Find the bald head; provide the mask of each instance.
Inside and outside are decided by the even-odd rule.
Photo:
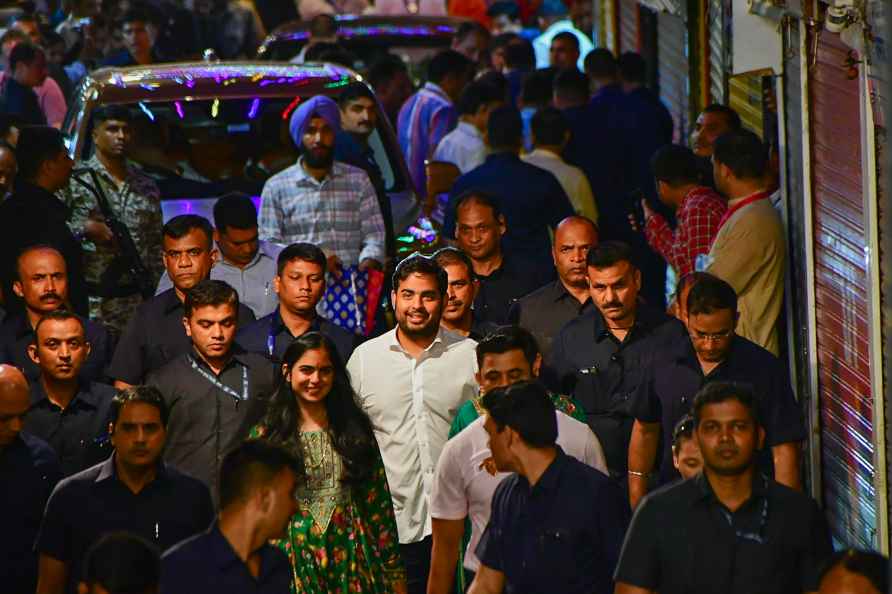
[[[21,430],[24,418],[30,406],[29,384],[21,371],[11,365],[1,364],[0,369],[0,448],[7,446],[15,440]]]
[[[587,287],[586,258],[589,249],[598,244],[598,234],[596,225],[588,218],[574,215],[566,218],[558,224],[555,233],[553,251],[553,258],[560,280],[565,286],[583,289]]]

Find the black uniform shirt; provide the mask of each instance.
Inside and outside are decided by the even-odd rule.
[[[277,308],[275,311],[239,330],[235,341],[246,351],[253,353],[260,353],[268,356],[275,361],[281,361],[283,354],[295,337],[284,323]],[[316,331],[325,335],[333,341],[342,360],[346,362],[350,357],[359,337],[323,318],[317,316],[312,322],[309,331]]]
[[[541,272],[517,258],[504,255],[501,265],[487,276],[475,275],[480,283],[480,289],[474,303],[474,309],[475,319],[481,322],[488,322],[499,325],[508,323],[509,318],[508,313],[513,303],[521,297],[528,294],[550,279]]]
[[[705,475],[701,473],[697,477],[670,485],[647,496],[636,510],[624,543],[614,580],[663,594],[785,594],[817,591],[820,567],[832,551],[829,534],[822,514],[812,498],[758,474],[754,477],[752,497],[733,514],[717,499]]]
[[[175,289],[171,288],[142,303],[138,308],[125,329],[117,346],[108,371],[110,377],[133,385],[143,383],[147,375],[178,356],[190,352],[192,344],[183,327],[184,308],[182,303],[175,293]],[[238,314],[238,325],[243,328],[255,320],[253,312],[246,306],[240,303]]]
[[[509,317],[510,321],[530,331],[536,339],[543,357],[547,359],[551,349],[552,342],[563,327],[572,320],[594,309],[593,303],[589,297],[582,304],[569,292],[560,280],[556,280],[517,300],[512,307]]]

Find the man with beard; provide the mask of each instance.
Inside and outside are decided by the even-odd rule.
[[[425,594],[431,558],[431,522],[429,508],[433,474],[441,451],[446,441],[452,417],[462,404],[475,396],[477,386],[475,375],[477,368],[474,341],[449,331],[440,325],[448,283],[446,272],[431,258],[416,254],[400,262],[394,273],[392,299],[398,324],[396,328],[357,347],[347,365],[353,387],[363,408],[370,417],[381,452],[394,501],[399,538],[407,570],[409,594]]]
[[[49,246],[38,245],[23,250],[17,260],[17,278],[12,285],[13,293],[24,302],[24,312],[9,313],[0,325],[0,362],[12,364],[19,368],[30,382],[36,382],[41,371],[29,355],[29,350],[36,340],[36,327],[42,317],[52,312],[68,309],[68,273],[65,260],[59,251]],[[113,345],[107,330],[102,324],[82,317],[80,321],[85,331],[84,339],[90,346],[88,354],[75,375],[85,382],[106,380],[106,368],[111,358]]]
[[[615,594],[660,594],[750,593],[773,594],[818,591],[820,565],[833,553],[826,522],[814,500],[761,474],[755,459],[765,439],[755,395],[748,387],[731,382],[715,382],[707,385],[695,396],[693,407],[694,431],[704,461],[703,472],[693,479],[677,483],[647,497],[637,509],[626,537],[615,575]]]
[[[517,300],[509,313],[509,320],[531,331],[542,352],[543,358],[548,359],[552,342],[564,325],[575,318],[588,312],[593,308],[586,271],[586,258],[589,250],[598,244],[598,229],[592,221],[582,216],[572,216],[563,220],[556,228],[552,254],[557,271],[558,279]]]
[[[340,114],[337,104],[327,96],[317,96],[304,102],[295,111],[290,120],[290,136],[303,153],[296,163],[268,179],[262,191],[262,206],[259,218],[260,239],[287,245],[301,242],[314,244],[322,248],[327,258],[329,271],[336,273],[344,266],[358,266],[361,271],[371,267],[381,269],[385,254],[385,226],[375,190],[368,176],[363,170],[334,160],[335,137],[340,128]]]

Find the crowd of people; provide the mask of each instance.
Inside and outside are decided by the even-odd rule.
[[[183,59],[210,45],[224,58],[250,55],[260,30],[262,2],[106,3],[70,2],[65,11],[19,16],[1,39],[5,64],[0,89],[0,466],[0,584],[11,594],[171,594],[200,592],[478,594],[521,592],[584,594],[803,592],[877,594],[888,589],[887,561],[875,551],[834,551],[823,511],[803,490],[802,449],[808,430],[792,390],[779,327],[787,265],[774,155],[727,105],[710,105],[699,115],[689,140],[648,85],[643,58],[593,47],[589,3],[454,3],[479,20],[459,27],[451,48],[434,54],[416,91],[399,57],[377,58],[365,82],[347,84],[337,97],[308,97],[288,117],[288,131],[300,157],[270,172],[258,208],[247,194],[219,196],[211,220],[190,213],[163,220],[159,186],[129,155],[135,115],[121,105],[92,111],[92,154],[74,164],[59,129],[73,85],[94,67]],[[368,137],[387,124],[393,126],[418,195],[443,209],[442,247],[396,259],[393,214]],[[367,338],[320,314],[329,284],[349,271],[385,274],[387,288]],[[312,40],[338,56],[333,12],[349,11],[346,3],[305,4]],[[459,175],[445,196],[426,196],[430,161],[453,164]],[[101,206],[84,170],[109,204]]]

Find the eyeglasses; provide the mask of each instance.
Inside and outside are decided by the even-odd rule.
[[[728,338],[733,333],[733,329],[728,329],[728,330],[716,333],[705,333],[695,330],[690,330],[689,334],[692,340],[703,342],[709,341],[712,342],[716,342]]]

